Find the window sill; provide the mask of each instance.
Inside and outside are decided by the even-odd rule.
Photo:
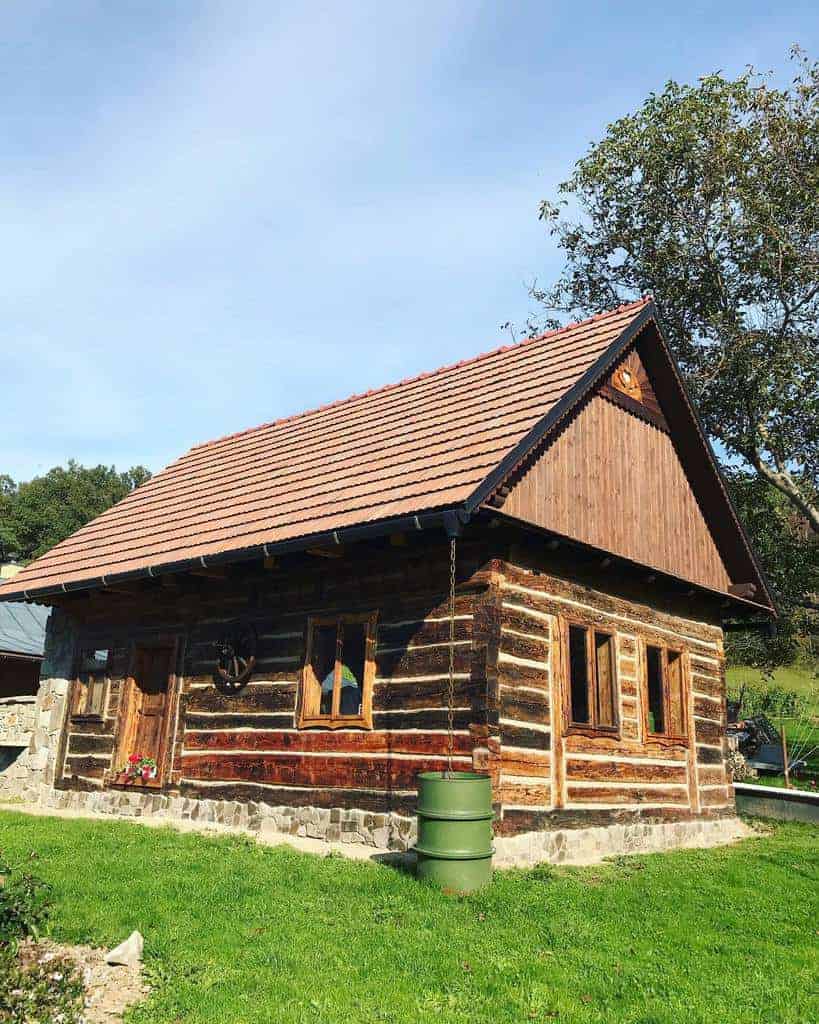
[[[646,730],[646,740],[660,745],[675,746],[688,746],[690,737],[682,735],[672,735],[661,733],[655,733]]]
[[[96,713],[80,713],[78,714],[72,714],[70,717],[72,723],[83,724],[100,724],[104,721],[102,714]]]
[[[311,729],[318,728],[331,730],[345,728],[351,728],[369,730],[373,728],[371,719],[356,716],[332,718],[316,716],[317,717],[306,717],[299,720],[297,724],[297,729]]]
[[[586,725],[570,723],[565,728],[565,735],[579,735],[591,738],[599,737],[601,738],[620,739],[621,737],[619,726],[611,727],[590,726]]]

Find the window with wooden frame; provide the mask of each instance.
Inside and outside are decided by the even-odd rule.
[[[664,736],[676,738],[686,738],[687,727],[684,662],[682,653],[677,650],[646,644],[645,649],[645,685],[646,733],[655,736]]]
[[[567,725],[570,730],[587,731],[616,732],[618,728],[616,665],[614,639],[611,633],[579,623],[567,621],[565,625],[566,672],[567,684],[565,698],[565,706]]]
[[[308,622],[305,663],[303,669],[298,727],[314,727],[337,728],[353,726],[372,728],[372,689],[375,672],[374,650],[375,646],[376,613],[360,615],[345,615],[322,617],[311,617]]]
[[[81,652],[76,680],[74,686],[71,713],[72,718],[101,719],[105,713],[108,685],[110,658],[110,650],[85,650]]]

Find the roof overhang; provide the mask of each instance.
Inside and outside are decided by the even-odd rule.
[[[49,598],[81,591],[96,590],[124,582],[150,578],[216,566],[252,561],[281,554],[303,551],[311,547],[350,544],[399,532],[442,528],[451,534],[485,508],[494,494],[547,436],[558,428],[592,390],[600,384],[625,352],[648,329],[656,332],[658,357],[668,365],[683,408],[701,445],[704,470],[713,493],[721,503],[735,548],[753,570],[767,604],[716,591],[649,566],[638,566],[644,570],[731,602],[732,607],[775,616],[776,612],[771,590],[734,508],[717,460],[685,387],[679,368],[660,330],[654,301],[649,301],[594,363],[479,484],[463,503],[426,509],[417,513],[382,519],[329,531],[308,534],[276,542],[257,544],[175,561],[144,566],[124,572],[92,576],[81,580],[38,587],[0,590],[0,601],[22,601],[50,603]],[[486,509],[495,515],[500,515],[497,509]]]
[[[78,581],[45,587],[0,592],[0,601],[23,601],[49,603],[48,598],[79,592],[104,588],[125,582],[152,578],[215,566],[234,564],[303,551],[309,548],[339,546],[398,533],[438,528],[453,532],[469,521],[469,513],[461,506],[451,506],[400,517],[378,520],[368,523],[325,532],[309,534],[275,543],[266,543],[168,563],[162,563],[126,572],[92,577]]]
[[[5,659],[23,661],[33,661],[42,662],[44,656],[41,655],[19,652],[0,650],[0,660]]]
[[[630,559],[602,548],[596,547],[505,513],[501,509],[487,508],[482,510],[483,514],[541,537],[547,542],[580,552],[588,559],[595,559],[626,571],[634,578],[640,578],[662,587],[669,592],[697,594],[717,602],[723,609],[725,615],[730,614],[741,617],[765,615],[769,618],[776,613],[766,605],[724,591],[711,588],[699,582],[672,574],[658,567]]]

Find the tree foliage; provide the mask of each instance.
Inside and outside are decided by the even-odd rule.
[[[0,475],[0,560],[16,559],[25,562],[39,556],[117,502],[150,477],[149,471],[140,465],[123,472],[107,466],[85,467],[71,460],[66,467],[54,467],[44,475],[16,485],[9,476]]]
[[[775,88],[751,68],[733,81],[714,72],[692,86],[670,82],[660,94],[651,94],[638,111],[610,125],[604,137],[576,164],[572,176],[560,186],[558,202],[544,201],[540,212],[567,257],[564,271],[554,287],[532,291],[548,311],[593,313],[649,292],[654,296],[665,331],[694,392],[707,430],[728,452],[775,489],[819,532],[819,397],[817,337],[819,289],[819,65],[794,48],[797,75],[788,88]]]
[[[750,535],[755,550],[776,593],[779,616],[775,637],[767,638],[753,631],[730,634],[726,638],[729,657],[735,662],[767,669],[811,653],[803,648],[809,642],[816,618],[816,596],[819,591],[819,544],[803,519],[780,492],[772,488],[761,478],[735,468],[724,471],[733,501]]]

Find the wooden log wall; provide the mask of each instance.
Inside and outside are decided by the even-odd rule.
[[[70,721],[66,735],[63,784],[77,787],[100,786],[114,750],[117,707],[132,643],[174,627],[183,655],[178,706],[171,734],[173,749],[165,790],[214,799],[244,799],[289,806],[343,806],[414,814],[417,772],[445,768],[448,744],[447,695],[449,652],[448,568],[445,541],[423,555],[391,549],[369,559],[307,562],[305,568],[257,576],[243,598],[238,584],[202,581],[202,600],[195,602],[185,594],[154,592],[155,607],[134,598],[91,603],[82,626],[85,646],[103,647],[120,642],[126,667],[112,674],[105,720],[92,725]],[[378,615],[373,696],[373,729],[296,729],[296,711],[309,615],[377,611]],[[487,743],[487,640],[483,628],[486,585],[479,561],[465,544],[460,564],[453,651],[455,672],[454,751],[456,768],[471,768],[474,746]],[[237,618],[255,624],[258,656],[249,682],[236,694],[223,693],[214,684],[218,641]]]
[[[179,640],[180,694],[170,734],[172,749],[164,790],[200,797],[262,801],[276,805],[337,806],[414,814],[417,772],[444,768],[447,749],[446,695],[449,642],[446,544],[442,542],[419,550],[387,547],[332,561],[305,558],[272,572],[252,567],[224,579],[201,579],[193,585],[158,583],[147,591],[73,598],[83,647],[113,649],[106,708],[101,720],[70,719],[63,739],[64,759],[60,786],[101,787],[116,746],[117,713],[134,643],[161,637]],[[504,833],[561,825],[586,825],[728,813],[733,805],[724,764],[725,689],[721,630],[682,610],[652,607],[650,587],[643,602],[608,575],[610,593],[578,580],[565,568],[522,569],[512,562],[490,558],[492,548],[484,541],[461,544],[454,644],[456,767],[474,766],[492,773],[498,826]],[[378,612],[372,729],[297,729],[295,717],[309,614]],[[615,636],[620,721],[617,736],[563,735],[561,618],[567,614]],[[689,689],[689,743],[646,739],[643,707],[644,643],[671,644],[684,652]],[[235,695],[215,688],[216,642],[236,619],[255,624],[258,638],[256,669],[245,687]]]
[[[589,825],[633,820],[662,821],[727,813],[733,810],[733,797],[726,772],[724,659],[721,630],[713,625],[653,610],[650,605],[625,600],[588,587],[505,563],[500,571],[501,617],[498,663],[499,690],[501,831],[508,833],[553,825]],[[614,636],[617,668],[619,727],[615,735],[587,734],[566,729],[561,708],[566,681],[561,621],[566,616]],[[646,643],[682,650],[688,675],[688,738],[685,742],[646,735],[644,650]]]
[[[445,768],[447,733],[448,610],[446,603],[408,600],[383,611],[377,626],[376,671],[373,692],[373,729],[297,729],[296,720],[297,699],[306,641],[304,612],[278,614],[260,634],[256,670],[240,693],[226,696],[213,686],[213,643],[220,623],[203,623],[191,636],[182,700],[180,741],[175,764],[182,792],[217,799],[251,799],[279,805],[348,806],[410,813],[415,801],[417,772]],[[455,677],[454,748],[458,768],[471,767],[473,742],[470,732],[476,696],[471,676],[473,653],[473,594],[457,597],[454,650]]]
[[[552,680],[553,619],[529,600],[513,600],[505,579],[501,579],[500,643],[498,657],[500,760],[499,800],[504,809],[549,810],[552,804],[551,787]]]

